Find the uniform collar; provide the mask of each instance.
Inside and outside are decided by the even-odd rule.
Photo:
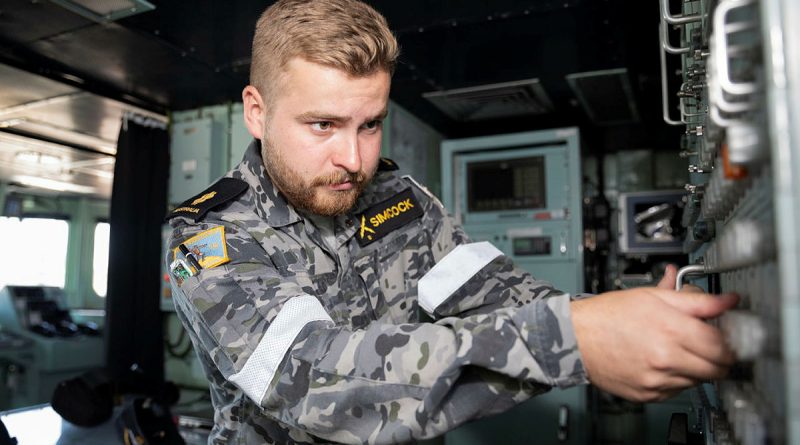
[[[261,155],[261,145],[259,140],[254,139],[248,147],[241,162],[234,170],[232,176],[246,181],[254,192],[255,198],[254,204],[256,211],[270,226],[275,228],[289,225],[305,220],[307,225],[312,223],[307,218],[303,218],[276,188],[266,172]],[[383,172],[379,171],[360,196],[351,210],[334,218],[334,225],[338,248],[354,236],[360,224],[359,216],[367,209],[377,203],[387,199],[401,191],[404,187],[391,172]]]
[[[374,205],[390,198],[409,186],[399,179],[393,172],[384,172],[378,171],[358,199],[353,209],[349,215],[355,218]]]
[[[371,207],[380,202],[385,201],[408,187],[394,172],[388,171],[377,171],[370,184],[364,190],[351,211],[336,218],[336,225],[341,228],[342,232],[337,232],[337,241],[340,246],[356,235],[361,226],[361,219],[363,214]]]
[[[261,155],[261,145],[259,140],[254,139],[246,150],[243,159],[233,172],[233,176],[246,181],[253,191],[255,198],[254,206],[257,214],[272,227],[281,227],[296,223],[302,220],[300,216],[273,184],[265,169]]]

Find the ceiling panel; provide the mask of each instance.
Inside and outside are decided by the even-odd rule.
[[[167,118],[128,104],[71,87],[44,77],[0,64],[0,90],[3,94],[0,109],[0,129],[27,135],[112,155],[116,153],[116,144],[122,119],[126,112],[144,114],[162,120]]]
[[[557,126],[578,125],[599,137],[586,139],[602,150],[609,146],[606,129],[594,127],[566,81],[567,74],[618,68],[627,69],[641,120],[627,125],[628,130],[616,128],[613,134],[630,133],[624,140],[638,146],[662,147],[664,131],[669,131],[660,120],[657,41],[658,3],[621,0],[407,0],[370,0],[371,4],[386,16],[401,44],[401,57],[392,88],[392,99],[450,138]],[[33,7],[30,1],[6,0],[0,8],[0,59],[46,76],[62,73],[80,79],[82,88],[123,102],[136,103],[152,110],[181,110],[240,100],[241,90],[248,80],[250,44],[257,16],[272,2],[260,0],[239,0],[222,2],[214,0],[151,0],[157,9],[105,25],[90,23],[43,0]],[[537,78],[552,101],[553,112],[533,119],[503,119],[465,125],[447,116],[423,98],[423,93],[529,79]]]
[[[85,27],[94,25],[94,23],[59,6],[49,1],[15,0],[3,0],[0,4],[0,40],[10,43],[23,45],[32,42]]]
[[[0,176],[15,189],[30,189],[110,198],[113,179],[114,156],[88,152],[61,145],[49,143],[34,139],[19,136],[0,133]]]
[[[203,98],[217,101],[224,96],[224,90],[214,95],[219,89],[210,88],[206,91],[205,86],[213,84],[225,85],[224,75],[212,72],[211,68],[188,53],[181,53],[151,37],[133,32],[117,24],[91,27],[32,43],[29,47],[40,55],[65,65],[69,65],[83,77],[88,78],[93,77],[105,83],[121,86],[125,93],[148,98],[160,105],[168,105],[175,102],[179,97],[188,98],[190,92],[204,91]],[[103,41],[102,45],[86,43]]]
[[[0,109],[0,121],[5,119],[2,109],[40,100],[51,97],[59,96],[79,91],[78,89],[40,76],[32,76],[28,72],[7,66],[0,65]]]

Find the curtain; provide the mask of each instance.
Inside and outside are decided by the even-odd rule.
[[[167,187],[169,171],[169,137],[164,125],[148,120],[126,116],[119,134],[110,211],[110,243],[105,337],[106,343],[106,362],[110,377],[121,385],[121,389],[129,388],[136,392],[149,393],[157,390],[164,382],[163,333],[162,316],[160,308],[162,245],[162,226],[167,204]]]

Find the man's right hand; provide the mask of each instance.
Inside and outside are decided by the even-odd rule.
[[[735,294],[711,295],[698,292],[679,292],[662,288],[639,288],[610,292],[595,297],[571,302],[572,318],[578,344],[590,381],[603,390],[630,400],[643,402],[663,400],[703,381],[722,378],[735,360],[734,354],[725,342],[720,331],[702,320],[718,316],[736,305],[738,298]]]

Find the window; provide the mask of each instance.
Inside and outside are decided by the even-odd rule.
[[[105,297],[107,292],[107,284],[109,253],[109,247],[110,227],[109,223],[100,222],[95,225],[94,235],[93,266],[92,284],[94,292],[101,297]]]
[[[6,285],[39,285],[64,287],[66,275],[67,249],[69,234],[69,225],[67,221],[59,219],[31,218],[18,218],[0,217],[0,246],[3,250],[0,260],[0,288]]]

